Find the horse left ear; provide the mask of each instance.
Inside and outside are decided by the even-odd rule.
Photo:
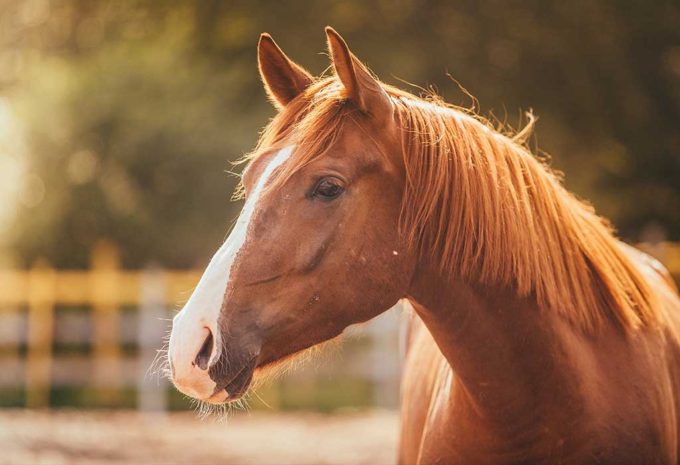
[[[343,38],[332,27],[328,26],[325,29],[329,48],[335,72],[345,88],[348,99],[354,102],[357,107],[363,112],[372,115],[383,115],[392,110],[392,105],[389,97],[383,88],[366,67],[350,50]]]
[[[308,87],[313,81],[312,76],[303,68],[289,59],[268,33],[262,33],[258,45],[258,68],[267,93],[271,101],[278,109],[282,108]]]

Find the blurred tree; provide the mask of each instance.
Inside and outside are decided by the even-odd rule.
[[[195,52],[190,10],[169,8],[152,21],[150,10],[119,10],[107,23],[102,18],[110,5],[102,2],[100,10],[90,11],[91,19],[82,20],[82,12],[76,8],[58,20],[74,26],[78,33],[65,33],[61,48],[54,39],[38,58],[23,66],[20,76],[7,92],[26,130],[29,176],[44,193],[38,200],[28,190],[29,202],[22,203],[14,224],[14,247],[27,262],[44,255],[59,266],[86,266],[89,247],[103,237],[120,243],[127,266],[141,266],[151,260],[174,266],[191,266],[208,255],[221,241],[238,206],[229,201],[236,179],[224,172],[233,168],[229,162],[239,157],[251,144],[267,103],[263,101],[259,111],[249,112],[241,84],[252,77],[252,67],[236,62],[216,67],[206,55]],[[146,18],[136,23],[116,24],[130,17]],[[110,39],[105,38],[106,31],[114,31]],[[85,21],[93,21],[97,24],[85,27]]]
[[[20,206],[13,227],[13,246],[26,261],[41,254],[60,266],[84,266],[89,245],[100,236],[111,238],[123,246],[126,264],[139,266],[152,259],[171,266],[187,266],[206,259],[217,246],[238,206],[227,201],[235,179],[224,174],[232,161],[253,145],[259,129],[273,113],[264,98],[255,68],[255,46],[259,32],[270,31],[292,57],[318,74],[329,65],[324,55],[323,26],[333,24],[384,81],[407,87],[398,78],[435,89],[449,101],[469,106],[470,101],[447,72],[479,98],[482,111],[513,123],[521,108],[533,108],[540,118],[536,145],[553,155],[554,166],[566,172],[567,184],[617,224],[625,237],[636,241],[647,224],[659,224],[670,238],[680,240],[680,11],[676,2],[627,0],[502,2],[498,0],[462,1],[429,0],[369,1],[358,0],[305,2],[188,0],[115,2],[111,0],[30,0],[22,2],[2,1],[0,19],[0,87],[23,121],[27,147],[28,187],[42,192]]]

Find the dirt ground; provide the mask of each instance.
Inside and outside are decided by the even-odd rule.
[[[38,411],[0,410],[0,465],[62,464],[114,465],[129,464],[316,464],[394,464],[397,439],[398,417],[396,412],[382,411],[329,415],[276,413],[239,413],[221,421],[214,418],[199,420],[195,413],[175,413],[149,416],[137,412],[103,411]]]

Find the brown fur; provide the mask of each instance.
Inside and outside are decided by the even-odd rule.
[[[657,322],[659,305],[645,280],[625,256],[606,221],[596,215],[592,207],[576,198],[562,187],[555,175],[523,146],[476,118],[438,100],[428,101],[384,85],[394,101],[403,136],[406,187],[402,203],[401,226],[410,244],[421,249],[421,253],[436,254],[442,271],[468,280],[514,287],[523,295],[534,293],[541,304],[564,313],[590,331],[600,326],[605,318],[614,319],[626,330]],[[282,184],[297,170],[326,153],[344,125],[351,121],[356,108],[348,104],[342,84],[334,78],[327,78],[310,87],[291,107],[283,111],[266,129],[259,146],[273,147],[278,139],[292,133],[294,142],[301,148],[277,181]]]
[[[296,145],[292,157],[278,170],[262,195],[243,246],[233,266],[220,317],[224,356],[209,370],[212,379],[231,394],[245,393],[255,369],[260,370],[339,335],[348,325],[373,318],[405,296],[414,309],[403,383],[400,463],[516,464],[521,463],[674,463],[678,462],[680,403],[680,298],[657,262],[616,239],[607,223],[563,188],[557,177],[522,145],[526,130],[513,137],[501,134],[479,118],[437,100],[423,99],[378,82],[333,30],[326,31],[336,74],[297,86],[300,69],[273,47],[275,67],[259,62],[264,83],[292,83],[290,88],[276,91],[281,110],[264,131],[244,173],[242,192],[247,195],[273,154],[284,146]],[[346,189],[336,200],[323,200],[314,195],[317,180],[331,177]]]

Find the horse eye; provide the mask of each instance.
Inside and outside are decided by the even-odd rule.
[[[332,177],[327,177],[320,180],[316,185],[312,193],[312,197],[317,197],[323,200],[332,200],[336,198],[344,192],[344,188],[340,180],[336,178]]]

